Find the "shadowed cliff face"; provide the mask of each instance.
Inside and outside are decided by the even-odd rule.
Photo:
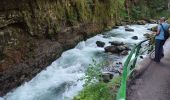
[[[0,7],[0,91],[0,95],[4,95],[8,91],[24,82],[29,80],[53,61],[58,58],[63,51],[73,47],[80,41],[96,34],[102,31],[109,26],[113,25],[120,20],[120,12],[122,4],[119,0],[1,0]]]

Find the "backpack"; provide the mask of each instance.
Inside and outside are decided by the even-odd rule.
[[[162,24],[160,24],[164,32],[164,38],[166,41],[169,37],[169,27],[166,31],[164,28]]]

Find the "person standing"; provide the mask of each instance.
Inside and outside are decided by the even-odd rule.
[[[160,24],[158,25],[158,29],[157,30],[155,40],[156,38],[155,49],[155,57],[154,61],[156,62],[160,62],[160,60],[164,55],[163,50],[163,46],[165,42],[167,39],[166,35],[165,37],[166,31],[169,31],[169,24],[165,22],[165,18],[163,17],[161,18],[160,19]]]

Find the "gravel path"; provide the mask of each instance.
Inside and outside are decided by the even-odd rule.
[[[133,82],[135,83],[129,87],[128,86],[128,91],[127,100],[170,100],[170,39],[168,39],[168,40],[164,46],[164,51],[166,55],[165,56],[161,61],[160,63],[156,63],[152,61],[148,66],[147,70],[137,79]]]

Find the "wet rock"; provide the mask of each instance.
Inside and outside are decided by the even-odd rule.
[[[131,50],[128,45],[123,45],[126,49],[124,50]]]
[[[138,36],[133,36],[132,39],[137,40],[138,40]]]
[[[134,32],[134,29],[129,28],[125,28],[125,31]]]
[[[129,24],[126,22],[122,22],[122,21],[118,23],[116,23],[116,26],[123,26]]]
[[[157,23],[157,21],[153,19],[143,19],[148,23],[153,24]]]
[[[114,46],[108,46],[104,48],[105,50],[105,52],[118,53],[119,53],[119,51],[117,47],[113,45]]]
[[[121,52],[127,49],[126,48],[125,46],[124,46],[117,46],[118,51]]]
[[[125,29],[129,28],[129,25],[125,25],[124,27]]]
[[[105,45],[105,43],[101,41],[97,41],[96,43],[98,47],[104,47]]]
[[[117,41],[113,41],[108,43],[112,44],[110,45],[121,46],[119,45],[124,45],[124,43],[122,42]]]
[[[104,72],[103,71],[102,76],[103,81],[107,83],[108,82],[112,79],[114,75],[112,74],[114,73],[108,72]]]
[[[111,43],[111,46],[109,46],[105,47],[105,52],[110,52],[114,54],[118,54],[124,51],[126,51],[130,50],[130,48],[125,44],[122,42],[115,41],[111,42],[108,43]],[[124,52],[124,53],[125,53],[126,52]]]
[[[112,29],[116,29],[120,27],[117,26],[113,26]]]
[[[135,23],[139,25],[144,25],[148,23],[144,20],[139,20]]]
[[[125,50],[120,53],[120,54],[124,56],[127,55],[128,55],[128,51],[126,50]]]

